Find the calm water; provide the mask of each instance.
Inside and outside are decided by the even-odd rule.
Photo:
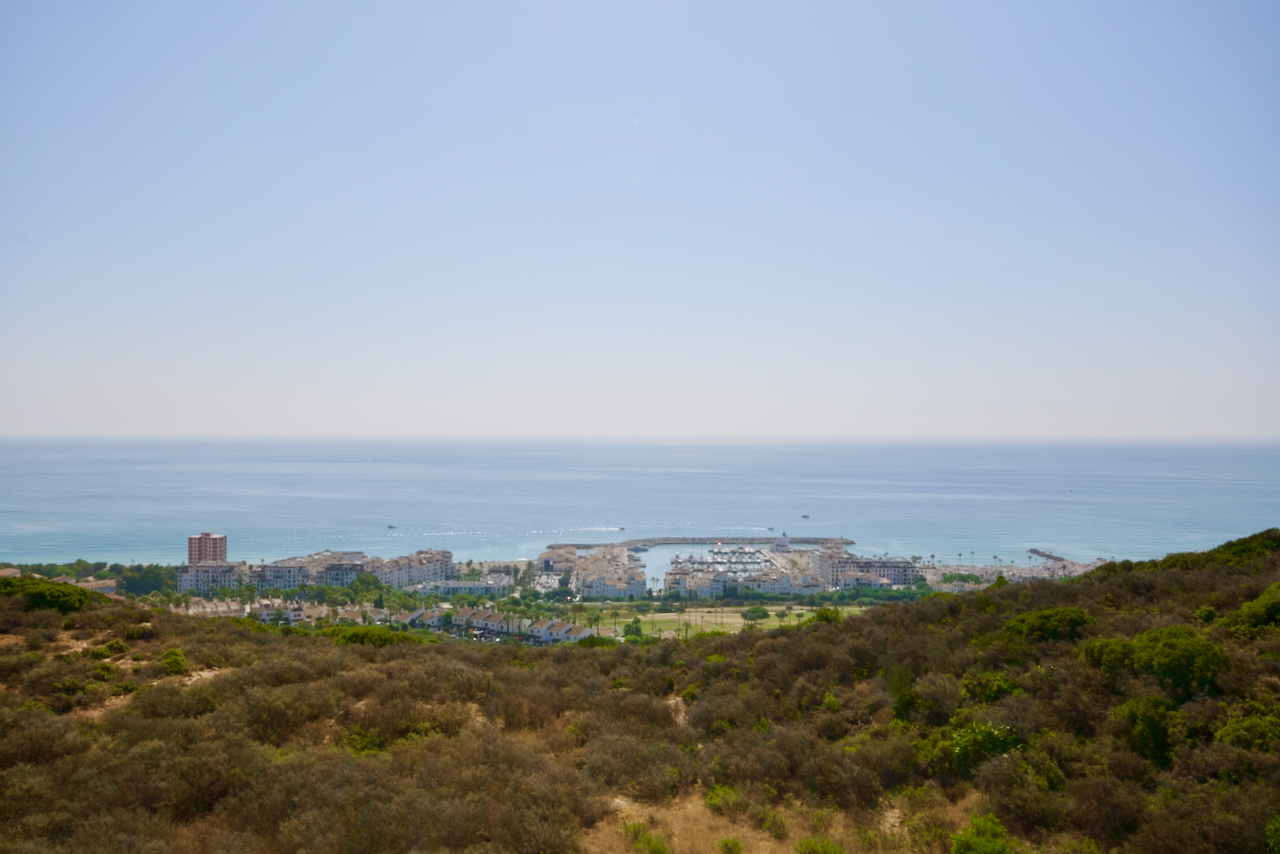
[[[551,542],[599,542],[656,535],[702,536],[803,535],[851,537],[858,553],[930,556],[988,562],[993,556],[1025,563],[1028,548],[1039,548],[1081,561],[1101,557],[1143,558],[1202,548],[1280,524],[1280,446],[962,445],[807,445],[801,446],[523,443],[259,442],[0,442],[0,559],[20,562],[86,560],[183,562],[187,536],[204,530],[227,534],[231,559],[272,560],[327,548],[393,556],[428,547],[451,549],[459,560],[533,557]],[[668,556],[658,551],[648,563],[655,572]]]

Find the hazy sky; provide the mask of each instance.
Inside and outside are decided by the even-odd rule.
[[[3,3],[0,21],[0,435],[453,435],[897,438],[1280,438],[1280,5],[1274,2],[734,3]]]

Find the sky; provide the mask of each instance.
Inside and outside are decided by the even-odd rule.
[[[1272,2],[873,3],[479,2],[458,3],[6,3],[0,14],[0,437],[548,437],[877,440],[1280,440],[1280,6]]]

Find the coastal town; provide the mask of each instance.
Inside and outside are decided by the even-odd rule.
[[[842,538],[710,539],[663,537],[604,544],[552,544],[537,559],[456,563],[448,550],[423,550],[391,559],[334,550],[260,564],[228,560],[227,536],[205,532],[188,538],[188,562],[176,568],[176,589],[163,597],[167,608],[196,617],[237,617],[284,625],[366,624],[442,633],[489,642],[513,639],[538,645],[580,641],[590,637],[639,635],[641,613],[693,610],[674,626],[704,626],[712,613],[717,627],[740,625],[707,608],[735,601],[819,603],[836,601],[875,604],[885,596],[978,590],[1002,578],[1010,582],[1073,577],[1101,563],[1079,564],[1040,550],[1032,550],[1036,564],[946,564],[920,557],[860,556],[847,550],[854,542]],[[660,578],[646,572],[645,553],[657,546],[681,548]],[[118,595],[113,578],[60,576],[52,579],[108,595]],[[328,598],[317,590],[359,590],[363,593]],[[655,613],[651,630],[672,633],[671,620],[660,626]],[[631,630],[619,624],[620,607],[632,616]],[[613,627],[602,625],[606,607],[615,618]],[[0,568],[0,576],[19,572]]]

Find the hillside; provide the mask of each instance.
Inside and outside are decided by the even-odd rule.
[[[475,852],[674,851],[986,851],[1266,852],[1280,841],[1280,535],[1275,529],[1204,552],[1141,563],[1110,563],[1070,583],[1034,582],[874,608],[856,617],[823,610],[802,625],[633,645],[539,649],[474,644],[375,629],[298,632],[227,620],[196,620],[8,579],[0,586],[0,851]]]

